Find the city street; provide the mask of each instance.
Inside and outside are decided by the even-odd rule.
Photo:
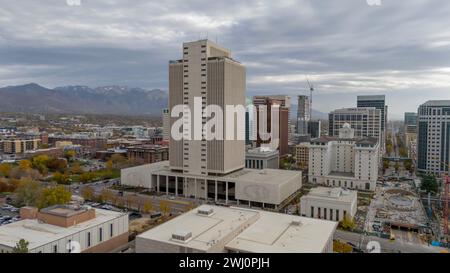
[[[419,244],[408,243],[404,241],[399,241],[395,240],[393,241],[374,236],[366,236],[361,234],[339,230],[337,230],[335,234],[335,238],[345,242],[348,242],[360,247],[365,253],[368,242],[375,241],[379,243],[381,247],[381,253],[440,253],[446,250],[443,248],[430,246]]]

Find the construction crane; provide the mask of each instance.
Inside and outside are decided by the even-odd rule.
[[[310,117],[308,118],[312,119],[312,104],[313,100],[312,99],[313,95],[314,87],[309,80],[307,76],[305,76],[306,78],[307,83],[309,88],[310,94],[310,101],[309,105]]]

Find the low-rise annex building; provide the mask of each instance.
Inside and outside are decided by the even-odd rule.
[[[22,207],[20,213],[22,220],[9,224],[0,227],[0,252],[12,252],[17,243],[22,239],[28,242],[28,251],[31,253],[69,253],[77,249],[79,245],[79,252],[96,253],[102,253],[111,251],[127,243],[129,234],[128,221],[128,214],[124,213],[92,208],[85,206],[57,205],[39,210],[32,207]]]
[[[308,194],[300,198],[300,211],[302,216],[322,219],[340,222],[347,216],[348,216],[352,219],[355,215],[357,211],[357,191],[351,191],[340,188],[319,187],[315,188],[312,188]]]
[[[170,170],[168,161],[155,163],[124,169],[121,172],[121,184],[126,186],[147,188],[159,193],[190,198],[215,201],[217,203],[247,205],[254,207],[258,207],[276,209],[287,199],[298,192],[302,186],[302,181],[301,172],[275,169],[266,169],[262,170],[250,169],[244,169],[220,176],[208,175],[201,175],[189,174]]]
[[[233,207],[211,206],[203,205],[156,227],[136,237],[136,253],[143,253],[329,253],[333,251],[333,237],[337,226],[336,222],[271,212]]]

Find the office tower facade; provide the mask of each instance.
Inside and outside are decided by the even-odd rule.
[[[222,175],[245,167],[245,140],[236,138],[232,140],[226,139],[227,129],[225,125],[227,121],[225,111],[227,105],[245,107],[245,93],[246,71],[244,66],[231,58],[230,51],[208,40],[183,43],[183,59],[169,62],[169,105],[171,110],[178,105],[186,105],[190,110],[191,116],[183,115],[183,124],[182,129],[184,138],[176,141],[171,135],[170,144],[170,169],[176,171],[181,171],[186,174],[201,175],[215,174]],[[222,108],[224,113],[223,122],[223,140],[207,140],[204,132],[201,133],[201,140],[195,139],[194,125],[197,120],[193,121],[195,114],[205,109],[209,105],[216,105]],[[198,101],[200,97],[202,109],[194,109],[194,100]],[[210,119],[203,117],[201,121],[202,129]],[[238,128],[235,116],[234,133],[245,128]],[[179,118],[171,118],[171,127]]]
[[[440,100],[436,101],[428,101],[418,107],[418,128],[417,151],[417,167],[418,171],[438,175],[449,171],[450,147],[450,100]]]
[[[163,125],[163,140],[167,140],[166,141],[170,139],[171,128],[170,123],[170,112],[168,108],[164,108],[162,111]]]
[[[321,135],[321,121],[319,120],[312,120],[308,121],[308,131],[307,131],[309,135],[310,135],[312,139],[317,138],[319,138]]]
[[[411,112],[405,112],[404,117],[404,121],[405,125],[417,125],[417,113]]]
[[[297,118],[296,123],[296,128],[297,132],[295,133],[303,135],[308,134],[308,120],[309,122],[311,118],[310,115],[310,103],[309,96],[301,95],[299,95],[298,98]]]
[[[309,148],[309,160],[308,177],[310,183],[318,184],[333,187],[340,187],[371,191],[375,190],[378,173],[378,168],[380,159],[378,138],[370,137],[355,137],[356,130],[351,128],[350,124],[346,123],[339,130],[338,136],[331,137],[329,136],[311,140]]]
[[[339,131],[342,127],[346,123],[350,124],[351,128],[355,129],[355,137],[374,137],[378,139],[381,144],[382,133],[381,124],[382,120],[381,115],[381,110],[371,107],[364,108],[347,108],[339,109],[329,113],[329,136],[339,136]]]
[[[272,124],[271,110],[274,105],[279,105],[278,136],[279,142],[277,147],[273,146],[270,148],[278,149],[280,157],[286,156],[289,152],[289,148],[288,144],[289,140],[289,116],[290,98],[286,96],[255,96],[253,99],[253,105],[255,106],[257,114],[256,115],[256,124],[255,128],[258,133],[257,136],[257,146],[259,147],[264,144],[269,145],[267,144],[272,143],[272,139],[266,140],[262,140],[259,133],[262,125],[266,128],[267,133],[272,132],[271,124]],[[261,106],[265,106],[267,110],[267,116],[262,115],[259,110]]]
[[[367,95],[363,96],[358,96],[357,99],[357,107],[375,107],[375,108],[380,110],[381,112],[381,129],[384,133],[386,126],[388,109],[385,102],[385,95]]]

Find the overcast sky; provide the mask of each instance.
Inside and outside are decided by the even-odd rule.
[[[400,119],[405,111],[415,111],[418,105],[430,99],[450,99],[450,0],[381,0],[381,6],[368,5],[366,0],[245,1],[241,0],[213,1],[185,0],[172,1],[128,0],[81,0],[80,7],[66,4],[78,0],[0,0],[0,86],[15,85],[33,82],[49,87],[68,85],[125,85],[135,87],[167,89],[168,60],[181,58],[182,42],[207,37],[232,50],[233,57],[247,66],[247,94],[284,94],[295,96],[306,92],[305,74],[309,75],[317,90],[313,106],[324,113],[337,108],[355,106],[357,94],[385,94],[392,118]]]

